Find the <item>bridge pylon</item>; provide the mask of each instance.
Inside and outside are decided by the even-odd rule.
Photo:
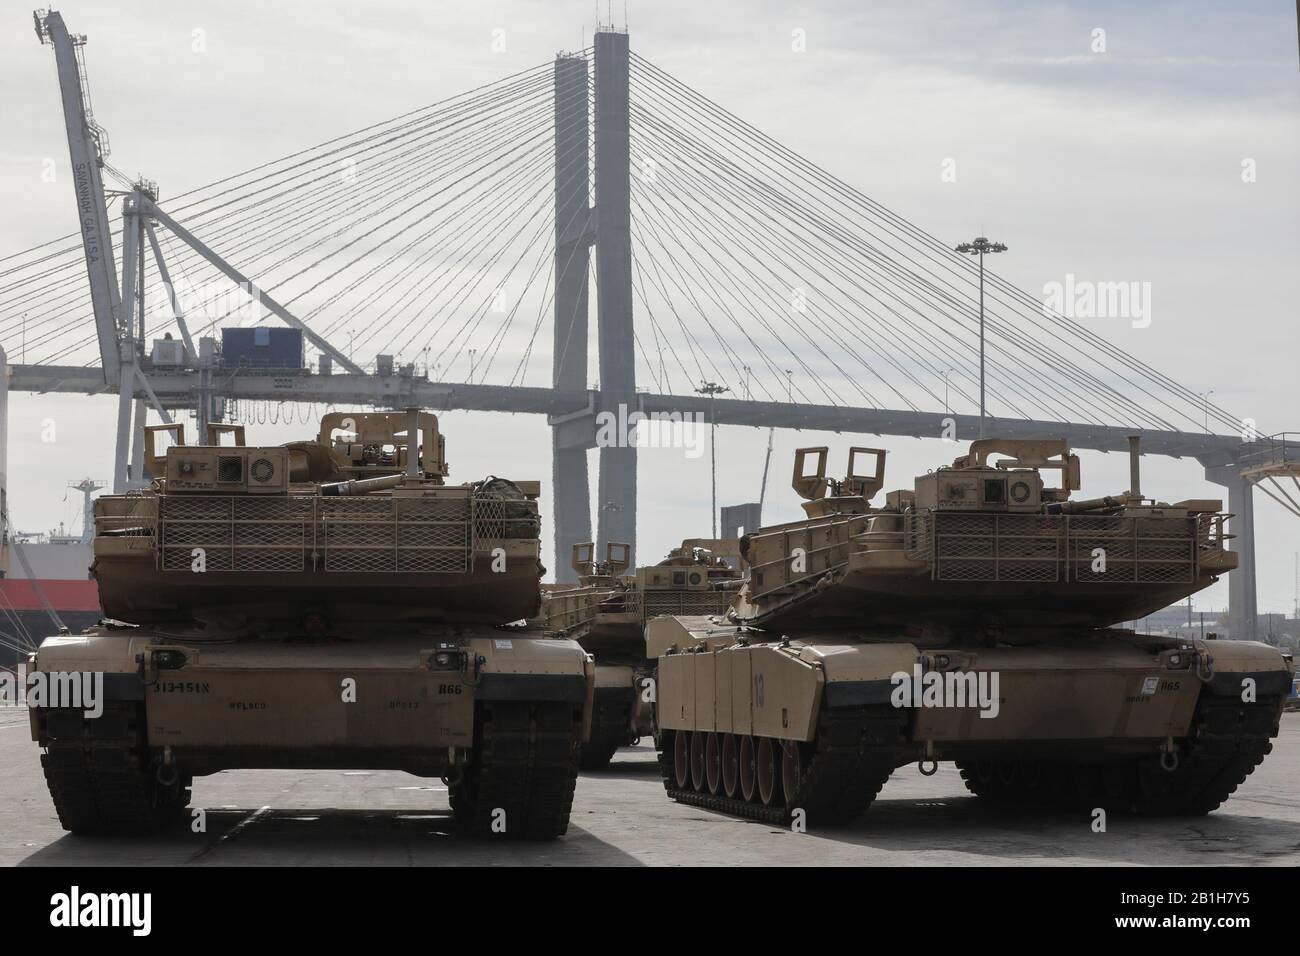
[[[597,446],[597,416],[604,412],[621,424],[639,410],[635,382],[632,287],[628,33],[605,28],[596,32],[594,42],[594,205],[589,205],[588,130],[587,122],[588,62],[583,56],[558,56],[555,65],[555,273],[553,385],[560,392],[588,391],[587,406],[551,416],[555,528],[555,570],[558,581],[576,580],[567,560],[575,543],[591,540],[591,503],[586,451]],[[603,550],[609,541],[627,542],[635,562],[637,451],[621,426],[614,442],[600,444],[597,483],[597,548]],[[596,281],[599,390],[587,390],[588,340],[588,265],[591,245],[596,251]]]

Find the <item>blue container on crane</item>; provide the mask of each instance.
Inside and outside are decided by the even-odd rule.
[[[302,333],[299,329],[258,326],[249,328],[232,327],[222,328],[222,363],[225,368],[248,368],[301,370],[304,366],[304,350]]]

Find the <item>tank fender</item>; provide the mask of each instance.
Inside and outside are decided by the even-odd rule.
[[[584,744],[590,741],[594,720],[594,708],[597,667],[594,656],[588,653],[584,653],[584,675],[586,682],[586,693],[584,701],[581,725],[581,740]]]
[[[118,631],[100,628],[92,628],[81,634],[50,637],[44,640],[36,653],[36,669],[45,672],[64,670],[92,671],[135,674],[137,670],[136,655],[153,646],[148,638],[134,636],[135,628]]]
[[[698,645],[712,647],[718,647],[733,643],[740,630],[716,616],[680,616],[660,615],[649,619],[645,628],[646,658],[651,659],[662,657],[674,648],[684,651]]]
[[[65,635],[47,638],[36,652],[30,670],[48,673],[61,672],[96,672],[103,675],[102,695],[105,700],[141,701],[145,697],[145,685],[137,658],[160,648],[147,639],[111,632],[93,630],[79,635]]]
[[[810,742],[815,736],[825,681],[824,669],[820,663],[802,658],[798,647],[776,644],[751,647],[751,678],[749,682],[754,735]]]
[[[820,665],[825,675],[825,697],[827,705],[833,707],[850,707],[888,703],[895,685],[891,678],[897,673],[911,674],[913,667],[922,657],[914,645],[903,643],[848,643],[840,641],[814,639],[796,642],[800,659]]]
[[[758,735],[790,740],[810,741],[815,735],[824,679],[820,664],[801,659],[795,648],[774,644],[734,645],[718,648],[696,645],[692,651],[667,654],[659,659],[657,694],[659,727],[666,729]]]
[[[625,690],[633,699],[632,708],[636,707],[636,699],[640,697],[640,691],[637,685],[635,668],[625,665],[597,664],[593,655],[592,660],[593,675],[592,688],[587,706],[587,717],[584,726],[583,742],[590,741],[590,729],[588,725],[594,717],[595,690]]]
[[[575,641],[564,639],[551,639],[504,633],[490,637],[477,637],[468,641],[470,651],[480,660],[475,698],[486,700],[541,700],[574,702],[589,708],[594,684],[594,672],[587,655]]]
[[[596,689],[613,688],[632,688],[634,681],[634,668],[625,665],[597,664],[595,668],[595,685]]]
[[[1240,696],[1244,689],[1244,681],[1248,678],[1254,680],[1256,697],[1287,696],[1295,669],[1294,661],[1289,662],[1277,648],[1260,642],[1216,640],[1200,645],[1209,651],[1213,664],[1213,676],[1206,685],[1206,692],[1216,696]]]
[[[145,697],[145,683],[140,674],[136,658],[152,648],[150,640],[132,636],[135,630],[115,631],[104,628],[94,628],[77,635],[62,635],[46,638],[28,660],[28,673],[102,673],[101,701],[142,701]],[[33,741],[42,742],[41,719],[37,707],[29,711],[30,730]]]

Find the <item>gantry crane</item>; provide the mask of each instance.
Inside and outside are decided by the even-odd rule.
[[[116,452],[112,485],[116,494],[143,483],[143,434],[147,398],[167,424],[172,422],[168,411],[158,400],[142,366],[145,337],[144,314],[145,244],[149,247],[186,349],[186,365],[204,372],[212,360],[209,348],[195,349],[154,228],[161,224],[277,317],[303,332],[305,337],[347,371],[361,375],[362,369],[262,291],[255,283],[159,208],[157,185],[141,179],[123,194],[122,264],[119,282],[102,172],[107,168],[108,142],[104,130],[94,121],[84,57],[85,36],[70,34],[60,14],[52,9],[34,11],[35,29],[40,42],[51,45],[55,54],[74,186],[105,385],[119,394]],[[212,410],[207,389],[199,389],[197,427],[203,435]]]

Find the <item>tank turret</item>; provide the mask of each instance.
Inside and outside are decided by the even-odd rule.
[[[461,486],[446,484],[445,442],[433,414],[333,414],[324,416],[317,439],[278,447],[245,447],[242,426],[213,428],[207,445],[186,446],[182,425],[153,426],[146,432],[146,455],[155,478],[146,491],[97,499],[93,566],[106,616],[123,622],[180,628],[224,638],[244,633],[360,636],[395,622],[506,623],[535,615],[540,599],[538,482],[491,478]],[[155,443],[166,433],[172,445],[159,454]],[[222,432],[229,432],[234,444],[218,444]]]
[[[798,450],[793,485],[803,498],[808,520],[758,530],[742,539],[742,549],[754,572],[734,613],[737,621],[786,629],[802,621],[863,620],[890,626],[950,626],[977,616],[990,627],[1008,629],[1079,625],[1102,626],[1141,617],[1203,588],[1236,565],[1236,555],[1228,549],[1220,500],[1183,500],[1171,504],[1145,499],[1137,489],[1089,500],[1070,500],[1080,485],[1080,462],[1063,440],[984,439],[949,465],[916,477],[912,488],[888,492],[881,503],[871,503],[883,487],[885,451],[874,449],[851,449],[848,475],[842,482],[826,478],[826,448]],[[857,474],[856,458],[865,453],[876,456],[868,474]]]

